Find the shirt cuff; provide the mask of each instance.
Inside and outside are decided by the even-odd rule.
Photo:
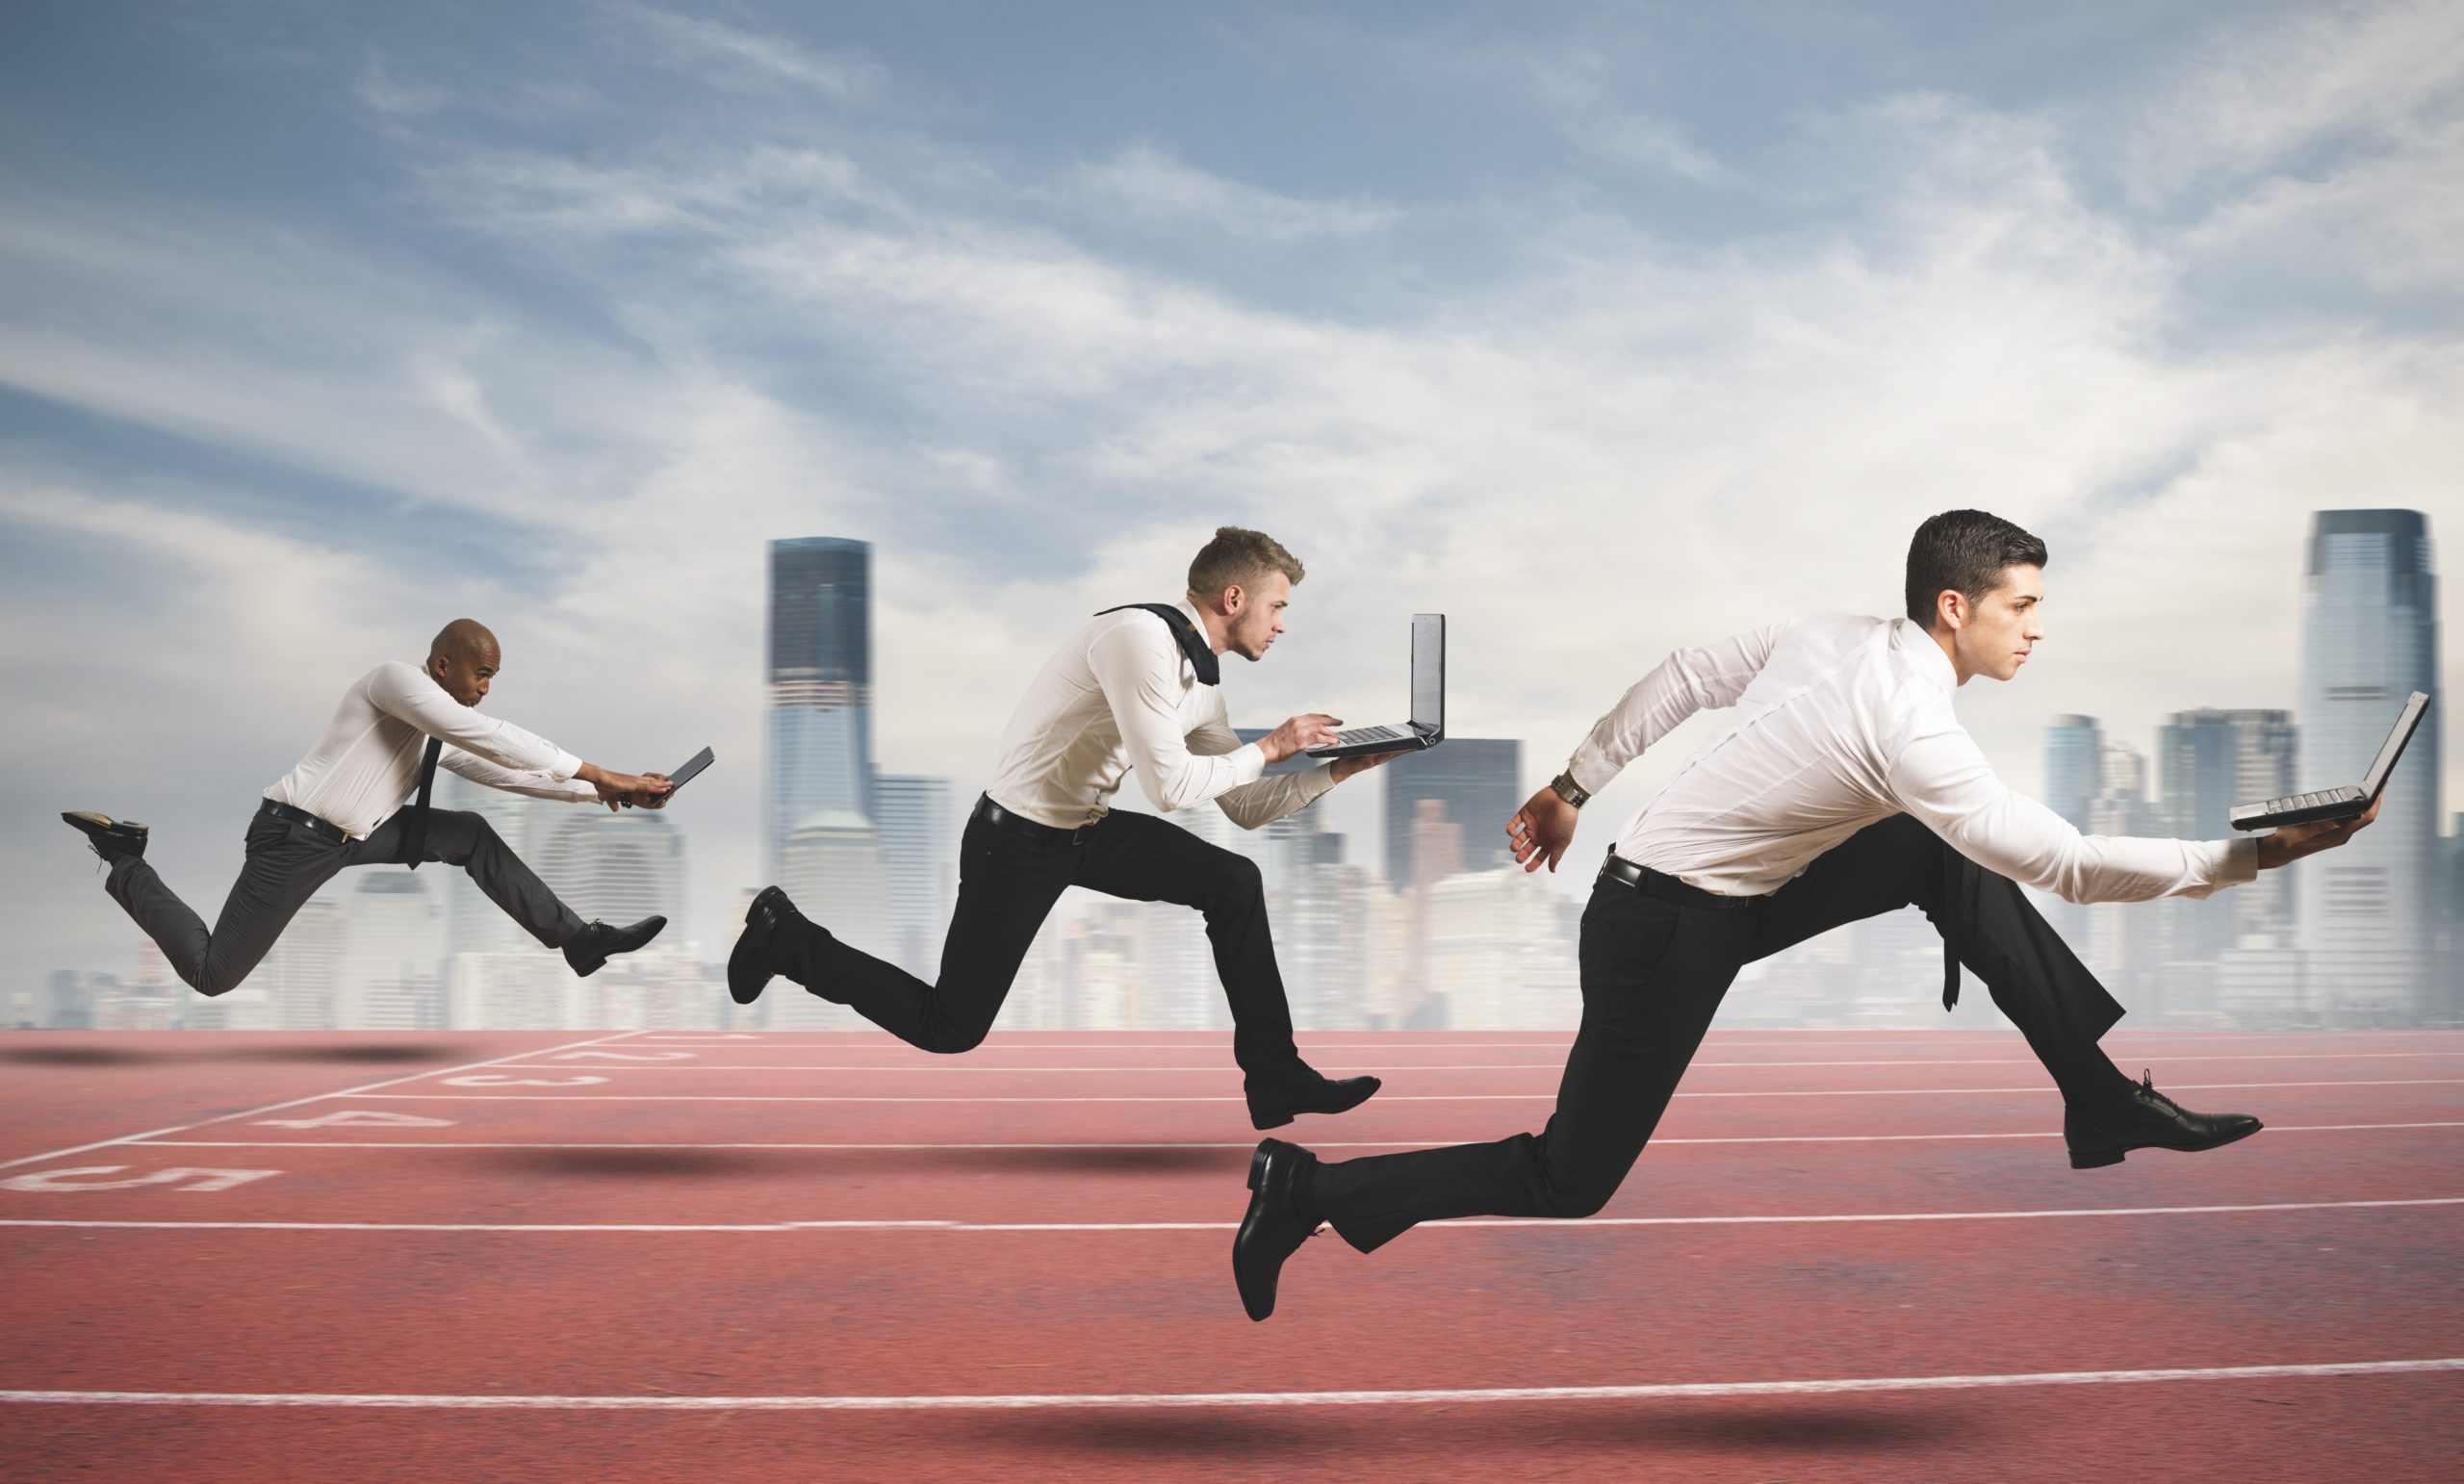
[[[1255,742],[1244,744],[1226,755],[1234,766],[1238,781],[1234,786],[1254,781],[1263,776],[1267,763],[1261,747]]]
[[[2258,874],[2258,835],[2240,835],[2223,842],[2224,857],[2216,877],[2216,884],[2222,885],[2246,883],[2255,881]]]
[[[561,782],[572,780],[584,761],[577,755],[558,750],[552,763],[544,771],[556,781]]]
[[[1611,764],[1604,755],[1586,746],[1578,750],[1568,762],[1565,771],[1577,786],[1586,794],[1595,797],[1613,781],[1620,770]]]

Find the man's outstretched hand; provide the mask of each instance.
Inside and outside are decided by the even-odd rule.
[[[2384,797],[2383,793],[2363,815],[2345,821],[2324,821],[2282,827],[2258,838],[2258,867],[2263,870],[2283,866],[2292,860],[2344,844],[2376,818]]]
[[[1507,834],[1517,861],[1528,872],[1536,871],[1544,862],[1553,874],[1561,856],[1573,841],[1578,811],[1552,789],[1545,786],[1533,795],[1508,824]]]
[[[612,812],[628,806],[651,808],[663,807],[674,784],[665,775],[654,773],[637,775],[614,773],[593,767],[587,779],[597,793],[599,800],[606,805]]]

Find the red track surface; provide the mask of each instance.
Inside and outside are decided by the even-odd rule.
[[[2117,1035],[2110,1049],[2196,1108],[2259,1113],[2269,1131],[2228,1149],[2075,1173],[2062,1160],[2057,1101],[2016,1038],[1965,1033],[1715,1034],[1626,1190],[1593,1222],[1428,1226],[1368,1259],[1326,1238],[1293,1260],[1274,1320],[1249,1325],[1231,1292],[1227,1253],[1250,1143],[1223,1037],[1153,1034],[1002,1036],[967,1058],[931,1059],[876,1035],[76,1036],[0,1036],[0,1476],[215,1479],[1121,1476],[2014,1477],[2448,1478],[2464,1441],[2464,1035]],[[1328,1156],[1511,1134],[1544,1118],[1565,1037],[1534,1033],[1307,1036],[1321,1067],[1386,1073],[1378,1100],[1296,1133]]]

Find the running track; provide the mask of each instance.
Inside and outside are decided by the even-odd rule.
[[[2451,1478],[2464,1437],[2464,1034],[2117,1034],[2108,1046],[2194,1108],[2257,1112],[2269,1131],[2229,1149],[2074,1173],[2061,1156],[2058,1104],[2016,1038],[1979,1033],[1715,1033],[1628,1188],[1592,1222],[1432,1225],[1366,1259],[1326,1236],[1294,1258],[1275,1319],[1249,1325],[1231,1290],[1227,1252],[1250,1144],[1224,1037],[1144,1033],[1000,1036],[969,1057],[934,1060],[875,1035],[644,1033],[365,1036],[28,1034],[0,1036],[0,1478],[451,1478],[1488,1477]],[[1538,1032],[1305,1036],[1322,1068],[1385,1073],[1386,1091],[1349,1116],[1302,1119],[1296,1136],[1328,1155],[1506,1135],[1543,1118],[1566,1037]]]

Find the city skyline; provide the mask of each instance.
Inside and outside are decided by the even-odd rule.
[[[1170,820],[1259,862],[1286,948],[1288,988],[1303,1028],[1564,1025],[1578,1012],[1573,957],[1578,904],[1467,830],[1518,804],[1519,740],[1459,738],[1375,770],[1384,858],[1376,867],[1349,858],[1348,838],[1315,808],[1247,832],[1206,805]],[[2380,901],[2385,867],[2364,865],[2371,886],[2323,890],[2329,916],[2364,917],[2357,973],[2341,921],[2322,934],[2296,908],[2298,873],[2263,878],[2206,899],[2082,907],[2044,899],[2047,915],[2148,1024],[2446,1024],[2458,1018],[2451,975],[2464,931],[2454,843],[2441,837],[2439,776],[2426,748],[2390,777],[2404,818],[2430,823],[2426,853],[2400,834],[2395,856],[2423,871],[2417,898]],[[707,1027],[747,1023],[719,1004],[709,964],[673,939],[597,992],[569,981],[457,872],[440,889],[415,873],[367,869],[317,899],[297,937],[238,993],[191,1006],[159,982],[174,1023],[210,1027],[583,1025],[609,1012],[609,987],[637,991],[623,1013]],[[866,715],[815,728],[775,724],[763,776],[777,796],[871,806],[809,810],[785,843],[782,883],[842,936],[931,978],[954,889],[958,802],[948,779],[877,772]],[[2289,709],[2194,707],[2165,716],[2144,755],[2083,712],[2053,716],[2041,740],[2046,803],[2081,830],[2191,836],[2240,804],[2303,787],[2301,729]],[[2414,511],[2318,511],[2307,591],[2323,637],[2304,650],[2310,686],[2331,704],[2382,704],[2435,655],[2435,574],[2427,527]],[[1073,1029],[1200,1029],[1222,1019],[1200,923],[1186,911],[1075,893],[1038,941],[1019,981],[1053,1002],[1018,1012],[1030,1023]],[[484,789],[453,778],[446,805],[477,808],[577,910],[620,918],[685,908],[685,838],[665,810],[620,814]],[[821,709],[842,713],[869,692],[870,548],[836,537],[769,542],[774,607],[766,693],[773,709],[814,706],[816,655],[839,667]],[[1756,967],[1757,1023],[1906,1023],[1912,1011],[1892,986],[1921,968],[1928,930],[1903,910]],[[74,1026],[121,990],[109,973],[60,969],[27,1002]],[[815,997],[777,996],[753,1014],[771,1028],[852,1029],[857,1018]],[[2353,772],[2377,743],[2376,718],[2328,713],[2342,746],[2316,750]],[[782,554],[828,556],[824,581],[802,589],[778,583]],[[158,1022],[151,1005],[124,1011],[132,1025]],[[2323,570],[2349,575],[2318,601]],[[1115,806],[1139,806],[1132,779]]]
[[[166,14],[38,1],[8,10],[0,79],[0,685],[13,700],[0,755],[0,995],[44,994],[56,965],[133,973],[123,922],[55,817],[78,807],[146,819],[165,879],[201,904],[232,879],[245,815],[357,675],[471,615],[506,645],[490,709],[609,767],[667,768],[707,744],[720,759],[677,805],[691,849],[679,943],[719,952],[740,889],[768,876],[765,543],[821,533],[872,548],[871,745],[887,771],[977,786],[1017,682],[1084,614],[1169,592],[1216,524],[1271,531],[1309,567],[1270,662],[1228,666],[1235,721],[1402,714],[1392,635],[1411,611],[1449,613],[1455,735],[1520,741],[1527,794],[1639,674],[1670,651],[1812,611],[1895,612],[1907,533],[1936,510],[1980,505],[2045,537],[2048,637],[2017,683],[1968,687],[1960,712],[1999,772],[2036,794],[2047,718],[2089,714],[2140,747],[2186,708],[2299,710],[2310,512],[2414,508],[2451,542],[2464,521],[2464,260],[2450,249],[2464,15],[2437,4],[2061,7],[1415,7],[1372,20],[1297,3],[1153,10],[1133,27],[1099,10],[814,8],[744,0],[705,15],[644,0],[541,0],[467,25],[286,0],[198,0]],[[1321,806],[1353,866],[1384,866],[1377,795],[1341,788]],[[1593,804],[1611,818],[1645,801],[1700,731],[1677,733]],[[2464,782],[2451,729],[2437,748],[2451,801]],[[2438,652],[2438,693],[2464,691],[2454,646]]]

